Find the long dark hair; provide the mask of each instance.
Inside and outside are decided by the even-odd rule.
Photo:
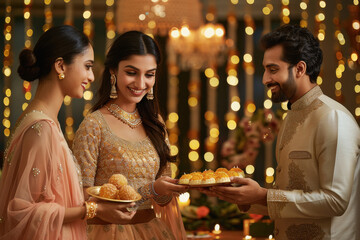
[[[97,94],[98,99],[91,111],[96,111],[105,105],[110,100],[109,96],[111,87],[110,78],[110,69],[117,69],[119,62],[127,59],[133,55],[143,55],[150,54],[155,57],[157,65],[159,65],[161,61],[161,56],[159,48],[156,42],[150,37],[142,32],[134,31],[129,31],[119,36],[114,42],[106,55],[104,72],[103,72],[101,85]],[[168,162],[173,162],[174,158],[170,156],[170,150],[165,140],[166,136],[166,131],[165,126],[158,118],[160,113],[159,109],[157,93],[157,86],[158,80],[156,79],[154,86],[154,100],[149,100],[145,97],[136,105],[141,116],[143,125],[147,135],[153,144],[160,158],[160,169],[157,175],[159,177]]]
[[[309,75],[311,83],[315,83],[318,76],[319,75],[323,57],[322,51],[320,47],[319,42],[307,28],[303,28],[297,25],[291,25],[287,24],[280,27],[274,31],[267,34],[262,37],[261,42],[262,46],[265,50],[273,47],[277,45],[281,45],[283,49],[283,53],[282,60],[288,63],[292,66],[296,65],[300,61],[304,61],[307,66],[306,70],[306,74]]]
[[[22,50],[19,56],[20,64],[18,68],[18,73],[22,79],[29,81],[33,81],[50,73],[53,64],[58,57],[62,57],[66,64],[71,64],[75,56],[85,51],[91,42],[84,33],[73,27],[68,25],[64,25],[60,26],[54,27],[43,33],[37,42],[33,50],[27,49]]]

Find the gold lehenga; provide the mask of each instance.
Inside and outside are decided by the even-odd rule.
[[[186,239],[186,236],[177,202],[175,197],[164,207],[159,206],[150,196],[147,190],[150,185],[155,179],[159,169],[159,157],[149,138],[146,138],[138,142],[129,142],[113,134],[100,111],[95,111],[86,117],[79,127],[74,140],[73,150],[77,160],[82,169],[83,183],[84,187],[97,186],[106,183],[111,176],[116,173],[121,173],[128,179],[128,183],[135,189],[139,189],[142,196],[137,211],[154,208],[157,217],[148,222],[129,225],[88,225],[88,235],[89,239],[159,239]],[[163,175],[171,175],[170,165],[167,167]]]

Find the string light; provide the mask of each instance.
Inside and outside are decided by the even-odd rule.
[[[188,86],[189,95],[188,100],[190,121],[190,125],[188,133],[189,145],[189,150],[188,157],[191,162],[191,167],[192,171],[197,171],[201,166],[201,161],[199,161],[200,143],[199,139],[200,133],[200,106],[199,102],[200,98],[200,82],[201,82],[199,74],[200,74],[199,69],[192,68],[190,72],[190,80]]]
[[[253,18],[248,14],[244,16],[245,24],[245,53],[243,56],[243,67],[245,72],[246,88],[246,102],[244,110],[245,115],[251,117],[255,111],[256,107],[253,101],[253,91],[254,93],[253,85],[253,81],[255,70],[254,64],[253,61],[253,34],[255,30],[255,24]],[[251,29],[250,31],[246,31],[246,29]]]
[[[282,2],[282,13],[281,11],[282,21],[285,25],[286,24],[290,23],[290,15],[289,0],[284,0],[280,1]]]
[[[107,9],[105,17],[106,33],[106,50],[109,49],[109,48],[113,42],[116,36],[116,27],[114,21],[114,0],[106,0]]]
[[[52,11],[51,9],[52,1],[50,0],[44,0],[44,8],[45,24],[43,26],[43,31],[45,32],[52,27],[53,21]]]
[[[300,25],[302,27],[308,27],[308,11],[307,13],[308,5],[308,0],[302,0],[300,3],[301,14],[301,18]]]
[[[74,138],[74,133],[73,124],[74,122],[72,110],[72,98],[68,96],[65,96],[64,100],[65,110],[65,137],[69,145],[71,146]],[[65,6],[65,15],[64,24],[72,25],[73,21],[72,23],[73,15],[72,17],[73,9],[72,2],[69,0],[64,0]]]
[[[175,51],[172,47],[171,44],[167,44],[167,54],[168,76],[168,86],[167,91],[168,89],[167,109],[169,113],[166,121],[166,125],[168,132],[168,136],[170,144],[170,153],[172,157],[178,155],[179,151],[178,141],[179,133],[178,123],[179,119],[178,110],[178,102],[179,82],[178,75],[180,71],[176,63],[177,56]],[[172,169],[172,176],[174,179],[177,175],[178,171],[179,157],[175,163],[171,163]]]
[[[24,0],[24,22],[25,26],[24,28],[25,34],[25,38],[24,47],[27,48],[31,48],[32,44],[33,29],[32,28],[32,19],[30,9],[31,11],[31,5],[32,1],[30,0]],[[31,90],[31,83],[27,81],[23,81],[23,89],[25,101],[22,106],[22,110],[24,110],[27,108],[28,104],[32,97]]]
[[[205,71],[205,75],[207,78],[207,114],[208,118],[206,118],[205,123],[207,127],[207,136],[204,147],[205,151],[204,155],[204,159],[206,163],[206,167],[209,169],[214,169],[217,163],[212,160],[216,159],[217,151],[217,147],[219,139],[219,128],[217,114],[217,89],[219,85],[219,77],[217,73],[217,65],[216,60],[212,58],[209,62],[208,67]],[[204,34],[205,38],[217,38],[222,39],[225,33],[225,31],[223,27],[214,23],[217,19],[215,6],[213,1],[209,7],[207,16],[208,14],[209,18],[207,20],[211,23],[206,25],[210,26],[204,30]]]
[[[354,112],[357,119],[360,120],[360,72],[357,72],[355,76],[356,81],[355,84],[354,90],[356,94],[356,98],[355,103],[356,101],[356,107]]]
[[[337,5],[333,21],[335,26],[335,37],[338,41],[335,41],[335,56],[337,61],[337,65],[338,65],[335,71],[336,79],[337,79],[335,83],[335,93],[336,99],[340,102],[341,102],[343,97],[342,94],[342,85],[341,81],[343,74],[345,70],[345,63],[344,59],[345,59],[341,50],[341,45],[342,47],[345,43],[345,39],[343,33],[341,32],[340,21],[340,12],[343,8],[342,4],[340,0],[337,0]],[[327,5],[322,1],[320,1],[319,4],[320,7],[324,7]]]
[[[353,41],[354,45],[354,49],[353,50],[356,54],[357,61],[355,61],[355,57],[353,60],[354,64],[357,63],[357,72],[355,75],[355,82],[354,86],[355,96],[355,105],[354,114],[358,121],[360,121],[360,73],[359,69],[360,59],[359,53],[360,55],[360,30],[359,32],[360,24],[359,19],[354,19],[352,23],[352,30],[354,34],[353,35],[355,41]],[[359,0],[353,0],[353,9],[359,9]]]
[[[92,7],[91,9],[92,4],[92,0],[84,0],[84,7],[83,16],[84,20],[83,29],[84,34],[88,36],[91,42],[92,41],[94,33],[94,28],[92,20]],[[90,82],[86,85],[83,97],[85,101],[83,115],[85,117],[92,106],[90,102],[91,101],[93,97],[93,93],[91,89],[91,84]]]
[[[73,25],[73,8],[72,1],[70,0],[64,0],[65,6],[65,17],[64,24],[67,25]]]
[[[3,124],[4,128],[3,134],[7,139],[10,135],[10,129],[11,125],[10,118],[11,113],[10,108],[10,102],[12,93],[11,90],[11,77],[12,73],[11,68],[11,58],[12,48],[11,44],[12,34],[12,20],[11,15],[12,9],[11,4],[11,0],[6,0],[5,7],[4,33],[4,40],[3,63],[4,87],[5,96],[3,100],[4,108],[2,124]]]
[[[217,143],[219,139],[219,131],[218,120],[216,114],[216,107],[217,93],[216,95],[218,85],[219,77],[214,63],[213,65],[205,70],[205,75],[208,79],[207,89],[208,91],[207,100],[208,106],[207,117],[205,117],[206,121],[205,121],[207,128],[207,137],[205,140],[205,150],[204,159],[208,163],[207,167],[212,169],[212,164],[209,164],[212,162],[216,155]]]
[[[237,125],[238,117],[236,113],[241,109],[241,103],[238,90],[238,82],[239,84],[238,75],[238,66],[240,62],[240,57],[236,47],[237,39],[237,23],[236,14],[231,10],[227,18],[228,26],[228,35],[227,46],[229,50],[228,53],[227,68],[226,66],[227,74],[227,80],[229,92],[229,105],[227,114],[225,116],[226,125],[230,132],[229,131],[230,138],[234,134],[232,131],[233,129],[234,131]]]

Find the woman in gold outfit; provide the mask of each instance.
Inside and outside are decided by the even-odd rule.
[[[157,69],[160,62],[160,51],[155,41],[150,37],[140,32],[131,31],[125,33],[118,37],[111,47],[106,57],[101,86],[98,93],[99,99],[93,107],[93,112],[86,117],[79,127],[74,140],[73,151],[81,167],[84,187],[99,186],[107,182],[112,175],[119,173],[124,175],[131,186],[139,192],[142,197],[137,203],[137,214],[125,225],[118,225],[107,223],[100,225],[88,225],[88,239],[129,239],[133,240],[146,239],[186,239],[185,233],[180,213],[174,193],[180,193],[186,191],[188,187],[177,185],[175,179],[171,178],[170,164],[173,160],[170,154],[164,122],[160,115],[156,93],[157,82],[156,77]]]

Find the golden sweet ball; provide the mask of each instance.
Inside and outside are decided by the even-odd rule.
[[[110,178],[108,182],[114,185],[118,188],[120,188],[120,186],[126,185],[128,184],[127,180],[125,176],[121,174],[113,174]]]
[[[192,177],[192,175],[190,174],[185,174],[181,176],[180,179],[191,179]]]
[[[190,180],[202,180],[203,179],[203,175],[202,174],[198,175],[200,174],[195,174],[195,176],[194,174]]]
[[[225,179],[229,179],[230,181],[229,176],[227,173],[223,172],[220,171],[220,172],[215,173],[215,177],[217,180],[220,179],[224,178]]]
[[[232,171],[230,171],[227,173],[229,177],[239,177],[240,176],[238,172]]]
[[[202,175],[203,173],[203,175],[206,174],[210,174],[208,173],[213,174],[214,172],[214,171],[210,169],[208,170],[203,171]]]
[[[192,175],[190,174],[184,174],[184,175],[180,177],[179,182],[179,184],[188,184],[190,180],[192,177]]]
[[[195,176],[202,176],[202,173],[200,172],[193,172],[191,173],[190,174],[190,175]]]
[[[115,199],[117,195],[118,191],[118,190],[115,185],[114,185],[110,183],[105,183],[107,184],[103,184],[100,189],[99,196],[102,197],[106,198]]]
[[[123,185],[121,186],[120,187],[118,191],[117,198],[117,199],[122,200],[135,200],[140,198],[141,197],[139,193],[134,190],[134,188],[129,185]]]
[[[241,177],[245,177],[245,174],[243,170],[237,167],[234,167],[230,169],[229,172],[230,173],[236,173],[237,175],[237,176]]]
[[[219,168],[214,172],[218,173],[219,172],[223,172],[228,173],[228,170],[225,168]]]
[[[215,174],[206,174],[203,176],[203,180],[215,179]]]
[[[207,173],[203,172],[202,175],[204,177],[208,176],[213,177],[215,176],[215,173],[213,172],[205,172]]]

